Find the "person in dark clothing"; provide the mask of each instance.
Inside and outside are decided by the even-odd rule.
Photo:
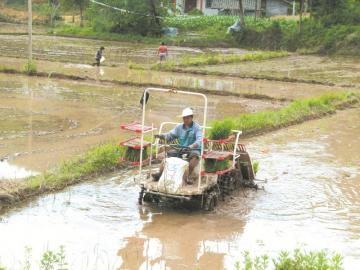
[[[102,56],[103,58],[103,53],[105,49],[106,48],[102,47],[97,51],[95,59],[96,61],[97,62],[92,65],[96,66],[94,65],[99,66],[100,66],[101,60]]]

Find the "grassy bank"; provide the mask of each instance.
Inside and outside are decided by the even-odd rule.
[[[241,55],[237,55],[215,54],[201,54],[193,56],[186,56],[182,57],[179,61],[166,61],[164,65],[157,64],[152,68],[156,69],[164,68],[166,69],[170,69],[173,67],[186,67],[208,65],[224,64],[237,63],[251,61],[259,61],[288,56],[290,53],[283,51],[264,51],[260,52],[248,53]]]
[[[237,117],[230,117],[212,124],[219,126],[224,125],[236,130],[242,130],[244,135],[251,135],[265,132],[300,123],[304,121],[321,117],[328,114],[334,113],[336,109],[340,109],[360,102],[360,96],[350,92],[348,93],[333,93],[314,98],[311,98],[294,101],[287,106],[277,111],[267,111],[250,114],[243,114]]]
[[[139,42],[147,44],[159,44],[159,38],[153,37],[146,37],[139,35],[120,34],[101,31],[101,32],[93,30],[93,28],[89,26],[82,27],[75,25],[57,25],[59,26],[49,29],[48,34],[53,35],[65,36],[70,37],[76,37],[93,39],[113,41],[130,42]]]

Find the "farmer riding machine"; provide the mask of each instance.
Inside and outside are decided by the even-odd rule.
[[[156,88],[147,88],[144,92],[141,100],[142,108],[142,122],[121,125],[122,129],[138,133],[139,137],[133,138],[120,144],[127,148],[125,156],[121,160],[140,168],[136,178],[140,188],[138,202],[156,203],[162,201],[196,202],[204,209],[210,211],[214,209],[218,203],[219,199],[223,199],[237,189],[241,187],[256,188],[253,164],[244,144],[240,143],[241,131],[232,130],[232,135],[225,138],[210,139],[205,137],[206,131],[211,128],[206,126],[208,102],[205,94]],[[202,98],[204,102],[201,128],[202,136],[201,145],[198,149],[199,153],[199,160],[195,168],[189,174],[189,163],[193,150],[188,147],[181,146],[177,138],[168,141],[164,136],[156,136],[155,133],[162,134],[180,123],[174,122],[162,122],[157,130],[153,124],[146,126],[146,104],[151,92],[176,95],[190,95]],[[151,176],[160,171],[160,175],[157,179]],[[150,140],[144,140],[145,135]],[[145,171],[144,166],[148,167]]]

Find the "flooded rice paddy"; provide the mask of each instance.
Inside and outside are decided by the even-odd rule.
[[[33,38],[34,54],[34,58],[41,60],[47,60],[77,63],[84,63],[88,64],[94,62],[96,52],[101,46],[105,46],[105,56],[107,65],[117,65],[131,62],[135,63],[150,64],[157,61],[157,50],[158,46],[132,43],[108,41],[74,38],[42,35],[35,35]],[[10,57],[27,57],[27,35],[8,35],[4,34],[0,36],[0,55]],[[175,59],[180,56],[186,54],[190,55],[204,52],[199,49],[173,46],[171,49],[171,58]]]
[[[248,140],[248,147],[254,158],[260,161],[260,169],[257,178],[269,180],[264,185],[264,190],[239,192],[230,199],[222,203],[213,214],[179,208],[168,208],[164,205],[139,207],[136,203],[139,189],[133,182],[134,171],[123,172],[102,177],[93,181],[72,187],[61,193],[44,196],[2,215],[0,225],[0,240],[7,245],[0,245],[1,262],[18,270],[24,258],[24,246],[31,247],[34,267],[39,263],[34,259],[46,249],[55,249],[64,244],[69,264],[75,269],[196,269],[232,269],[236,261],[242,260],[242,252],[247,250],[256,255],[266,253],[273,256],[281,250],[289,250],[298,247],[308,250],[318,250],[325,249],[343,254],[346,269],[356,269],[360,262],[360,144],[356,134],[360,134],[360,109],[351,109],[325,119],[313,121]]]
[[[122,82],[127,82],[141,84],[150,84],[161,85],[165,87],[190,88],[194,90],[199,89],[221,92],[250,95],[261,95],[276,99],[287,99],[287,100],[317,96],[333,91],[349,91],[349,88],[334,86],[318,85],[303,83],[294,83],[278,81],[257,80],[251,79],[244,79],[228,76],[210,76],[181,73],[161,72],[145,70],[138,70],[128,69],[126,65],[119,67],[110,67],[108,66],[97,68],[84,64],[64,63],[45,61],[37,61],[37,65],[38,71],[48,73],[51,78],[51,73],[62,73],[62,74],[98,80],[108,80]],[[0,57],[1,63],[5,66],[21,70],[26,63],[26,59]],[[359,91],[359,89],[351,88],[351,91]]]
[[[247,140],[247,144],[253,159],[260,161],[260,170],[256,178],[267,180],[260,191],[240,190],[211,213],[164,205],[137,205],[138,188],[134,182],[136,170],[122,171],[68,188],[60,193],[45,195],[0,215],[0,264],[19,270],[26,260],[25,247],[31,248],[33,269],[37,269],[41,254],[47,249],[56,250],[63,244],[71,269],[196,269],[233,269],[236,262],[243,260],[242,252],[249,251],[254,255],[267,254],[275,257],[279,251],[300,248],[307,250],[326,250],[343,254],[345,269],[357,269],[360,262],[360,109],[350,109],[324,119],[313,121]],[[127,69],[127,62],[151,64],[156,62],[156,47],[123,43],[44,36],[34,36],[34,51],[39,71],[50,73],[49,78],[42,78],[0,74],[0,181],[12,184],[8,179],[16,179],[41,172],[82,153],[94,145],[111,140],[119,141],[124,135],[118,125],[140,119],[139,99],[144,89],[136,86],[124,86],[100,80],[156,84],[172,87],[213,90],[215,95],[209,95],[209,120],[219,119],[244,113],[278,109],[287,104],[278,100],[316,96],[332,91],[348,91],[349,88],[276,81],[242,79],[231,76],[208,76]],[[341,60],[311,56],[292,56],[267,61],[202,67],[206,70],[240,74],[249,74],[319,80],[326,83],[353,85],[352,91],[359,89],[359,65],[354,59]],[[193,107],[199,116],[202,112],[200,99],[187,99],[175,94],[164,96],[153,94],[150,98],[147,122],[158,124],[163,121],[173,121],[185,105]],[[21,69],[27,60],[20,58],[26,55],[25,36],[0,35],[0,60],[3,66]],[[106,66],[99,68],[90,67],[96,49],[102,45],[106,47]],[[218,96],[220,92],[265,95],[274,99],[249,99],[232,96]],[[199,49],[173,47],[171,51],[173,58],[186,54],[204,53]],[[52,72],[92,79],[85,81],[72,81],[51,79]],[[214,49],[216,53],[244,53],[237,49],[224,50]]]
[[[351,85],[360,88],[360,57],[326,57],[311,55],[293,55],[285,58],[279,58],[258,62],[248,62],[233,64],[210,66],[204,67],[201,69],[208,71],[217,71],[232,74],[241,74],[249,76],[266,76],[282,78],[286,78],[304,80],[312,80],[325,83],[330,83],[340,85]]]
[[[42,171],[52,167],[60,162],[83,152],[90,147],[109,140],[118,140],[123,136],[118,125],[140,119],[140,108],[139,101],[144,88],[118,86],[110,84],[75,82],[2,74],[0,78],[0,158],[6,158],[16,165],[20,165],[31,171]],[[275,108],[280,108],[284,103],[273,101],[253,100],[209,95],[209,119],[221,119],[227,116],[249,112],[253,112]],[[173,121],[185,106],[191,106],[201,115],[202,100],[198,98],[190,98],[178,95],[162,96],[152,94],[149,105],[149,120],[156,124],[163,121]]]

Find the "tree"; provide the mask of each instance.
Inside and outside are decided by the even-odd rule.
[[[106,0],[107,7],[94,4],[90,4],[89,17],[95,30],[100,31],[107,31],[119,33],[136,33],[144,36],[149,35],[160,35],[162,30],[162,17],[167,15],[167,13],[170,9],[172,1],[166,0],[133,0],[129,1],[123,0]]]
[[[150,9],[155,22],[158,26],[159,28],[160,26],[160,20],[157,12],[157,8],[156,5],[155,0],[149,0]]]
[[[243,4],[243,0],[239,0],[238,3],[239,1],[239,12],[241,27],[245,27],[246,25],[245,26],[244,11]]]
[[[53,27],[54,23],[54,21],[58,14],[58,11],[60,7],[60,3],[59,0],[48,0],[49,9],[49,13],[50,23]]]
[[[62,5],[67,9],[73,9],[75,8],[79,10],[80,16],[80,25],[82,28],[83,24],[84,18],[84,13],[85,9],[89,6],[89,0],[61,0]]]
[[[302,29],[303,17],[302,19],[304,8],[304,0],[300,0],[300,5],[299,20],[299,30],[301,33]]]
[[[349,18],[352,18],[352,16],[354,9],[351,8],[351,4],[359,0],[311,0],[311,9],[315,18],[321,21],[327,26],[334,24],[345,23],[349,21]],[[353,16],[356,17],[358,16]]]

